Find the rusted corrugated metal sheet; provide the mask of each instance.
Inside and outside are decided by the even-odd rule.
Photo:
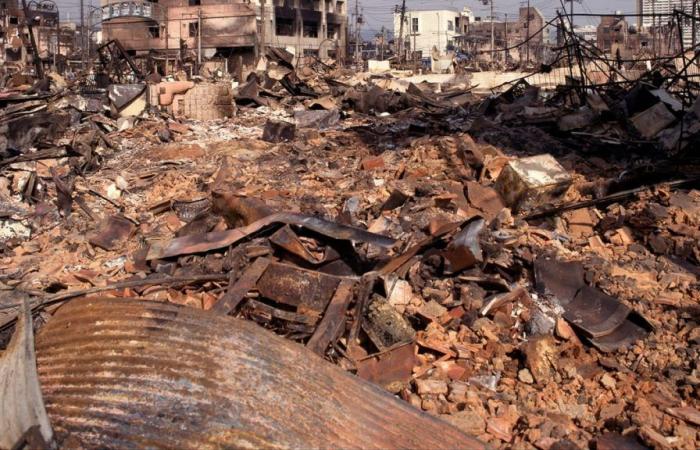
[[[59,442],[71,436],[71,445],[107,448],[219,448],[223,447],[278,448],[485,448],[480,443],[447,424],[418,411],[375,386],[361,380],[324,361],[302,346],[278,337],[254,324],[202,311],[175,305],[126,299],[80,299],[64,305],[38,334],[36,344],[38,370],[46,407]]]

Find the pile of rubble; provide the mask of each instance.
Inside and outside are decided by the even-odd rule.
[[[577,93],[573,88],[548,97],[526,82],[486,99],[473,96],[457,81],[443,86],[347,73],[322,63],[297,71],[283,52],[269,51],[266,65],[238,86],[159,80],[140,89],[113,84],[95,112],[88,105],[95,100],[69,86],[8,104],[2,112],[6,141],[2,164],[2,286],[6,293],[0,317],[2,343],[9,342],[22,301],[35,312],[37,378],[48,419],[22,437],[27,443],[53,426],[53,437],[62,446],[185,446],[245,445],[482,448],[478,440],[495,448],[697,448],[700,444],[700,289],[700,196],[696,154],[698,113],[664,90],[641,82],[630,91]],[[119,112],[145,97],[137,117]],[[216,103],[223,116],[197,115]],[[180,116],[188,94],[196,108]]]

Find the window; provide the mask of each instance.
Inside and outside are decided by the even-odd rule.
[[[328,23],[327,28],[327,33],[326,38],[331,39],[337,39],[338,37],[338,29],[337,25],[332,23]]]
[[[20,24],[19,23],[18,17],[10,17],[9,20],[9,24],[16,25]]]
[[[303,25],[303,35],[304,37],[308,37],[317,38],[318,36],[318,23],[314,22],[304,22]]]
[[[412,31],[413,33],[417,33],[419,30],[418,22],[418,18],[412,18]]]
[[[190,6],[197,6],[201,4],[201,0],[188,0],[189,7]]]
[[[452,20],[448,20],[447,23],[447,30],[450,31],[454,31],[454,24]]]
[[[159,38],[160,36],[160,26],[158,25],[153,25],[148,27],[148,31],[150,35],[151,38]]]
[[[278,17],[276,17],[275,22],[275,29],[276,35],[281,36],[294,36],[295,32],[294,20],[290,19],[286,19]]]
[[[191,22],[193,23],[189,23],[189,37],[197,37],[198,35],[199,30],[199,26],[198,22]]]

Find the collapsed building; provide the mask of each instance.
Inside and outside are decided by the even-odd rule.
[[[344,56],[346,28],[346,3],[341,0],[331,0],[319,2],[302,1],[269,3],[265,0],[256,2],[207,0],[165,0],[160,2],[138,1],[112,3],[107,0],[93,16],[101,22],[105,41],[118,40],[132,57],[147,57],[156,60],[161,74],[167,74],[166,65],[177,66],[187,61],[200,63],[211,59],[225,62],[225,69],[231,73],[239,73],[243,65],[251,67],[263,47],[271,46],[289,49],[297,58],[314,55],[324,58]]]
[[[31,17],[26,17],[23,7],[19,0],[2,1],[0,8],[0,23],[1,32],[0,37],[3,68],[8,68],[14,66],[23,68],[32,65],[33,57],[33,49],[27,22],[31,22],[38,55],[45,64],[49,65],[54,63],[53,57],[58,54],[63,56],[71,54],[74,31],[59,26],[59,12],[57,4],[50,0],[30,2],[28,8]]]

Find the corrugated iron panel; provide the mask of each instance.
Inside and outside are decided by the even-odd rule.
[[[299,345],[276,336],[254,324],[202,311],[175,305],[126,299],[80,299],[64,305],[38,334],[36,344],[38,372],[47,409],[58,440],[94,448],[198,448],[320,448],[484,448],[481,444],[445,423],[418,411],[378,388],[333,366]]]

